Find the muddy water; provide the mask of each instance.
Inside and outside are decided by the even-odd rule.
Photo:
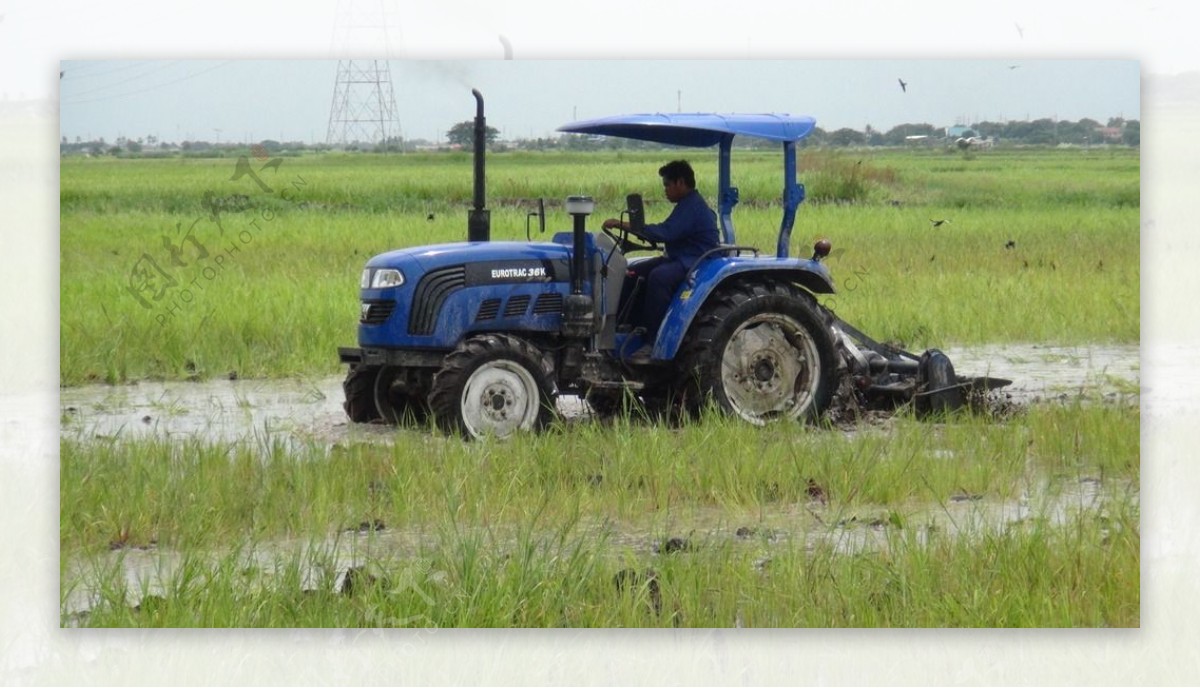
[[[221,441],[284,442],[338,442],[354,438],[387,440],[391,430],[380,426],[352,426],[342,411],[341,376],[315,380],[265,380],[190,382],[141,382],[133,385],[72,387],[59,391],[63,438],[155,437],[169,439],[195,438]],[[960,375],[986,375],[1014,380],[1013,385],[1003,390],[1017,403],[1061,399],[1083,394],[1117,397],[1137,392],[1140,380],[1139,348],[1135,346],[1056,347],[1032,345],[993,345],[981,347],[945,349]],[[560,410],[571,419],[586,415],[584,406],[575,396],[559,399]]]

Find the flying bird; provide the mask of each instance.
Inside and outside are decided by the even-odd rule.
[[[1008,68],[1010,70],[1014,70],[1020,67],[1019,66],[1019,65],[1009,65]]]
[[[942,224],[950,222],[946,219],[929,219],[933,227],[940,227]]]
[[[901,79],[897,78],[902,91],[906,93],[906,89],[907,83]]]
[[[1014,25],[1019,34],[1019,35],[1023,40],[1023,31],[1022,27],[1018,24],[1014,22]]]
[[[504,51],[504,60],[513,60],[513,49],[511,43],[507,37],[501,34],[499,36],[499,40],[503,47]]]

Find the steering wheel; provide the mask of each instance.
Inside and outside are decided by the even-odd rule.
[[[623,253],[642,250],[658,250],[658,243],[654,240],[643,234],[632,229],[621,226],[614,228],[602,227],[602,231],[613,240]],[[631,236],[639,240],[644,243],[639,243],[629,240]]]

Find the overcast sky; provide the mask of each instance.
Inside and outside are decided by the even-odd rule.
[[[0,76],[4,98],[59,100],[62,134],[73,137],[254,140],[270,139],[325,140],[338,57],[389,59],[402,134],[432,140],[474,113],[469,88],[479,87],[487,98],[489,122],[509,138],[545,135],[570,119],[645,111],[774,111],[812,115],[825,130],[923,122],[939,126],[984,119],[1140,117],[1139,80],[1196,69],[1196,47],[1186,3],[1102,0],[1074,3],[1016,0],[1000,3],[858,1],[837,3],[692,0],[688,3],[623,0],[574,4],[570,12],[539,2],[355,0],[277,3],[218,0],[71,2],[0,1],[0,64],[23,66]]]
[[[488,122],[508,138],[543,137],[570,120],[633,112],[713,111],[718,112],[782,112],[814,116],[822,128],[887,129],[902,123],[928,123],[939,127],[982,120],[1065,119],[1139,118],[1140,64],[1134,60],[1057,59],[957,60],[511,60],[388,60],[401,130],[405,138],[439,139],[452,124],[473,117],[475,105],[469,89],[478,87],[486,98]],[[60,107],[62,136],[82,139],[153,136],[163,140],[256,141],[263,139],[325,141],[338,63],[334,60],[96,60],[63,62]]]

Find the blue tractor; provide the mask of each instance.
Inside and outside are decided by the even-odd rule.
[[[718,214],[723,244],[700,258],[679,288],[653,343],[651,360],[634,362],[629,355],[641,345],[640,334],[629,326],[629,305],[642,285],[624,291],[632,252],[657,247],[638,231],[644,224],[641,197],[627,196],[629,228],[588,232],[585,226],[594,206],[591,197],[565,199],[573,230],[555,234],[550,242],[490,241],[490,215],[484,204],[485,126],[482,95],[475,90],[474,203],[468,218],[468,241],[391,251],[369,259],[362,274],[359,347],[339,349],[340,359],[350,367],[344,383],[346,413],[353,422],[425,422],[431,415],[444,430],[471,438],[540,429],[552,420],[560,394],[583,397],[598,415],[612,414],[631,401],[655,412],[695,413],[708,403],[756,425],[779,419],[800,421],[819,418],[839,389],[868,404],[913,402],[920,413],[959,408],[969,388],[994,388],[1008,381],[957,377],[949,360],[935,349],[918,356],[874,341],[818,304],[814,295],[834,293],[833,279],[821,259],[829,253],[829,242],[818,241],[810,258],[789,256],[790,233],[805,189],[796,179],[796,145],[815,128],[814,118],[783,115],[653,114],[620,116],[567,124],[559,131],[622,137],[665,144],[718,149]],[[737,135],[777,142],[783,151],[783,216],[773,256],[735,242],[733,212],[739,198],[731,176],[731,144]]]

